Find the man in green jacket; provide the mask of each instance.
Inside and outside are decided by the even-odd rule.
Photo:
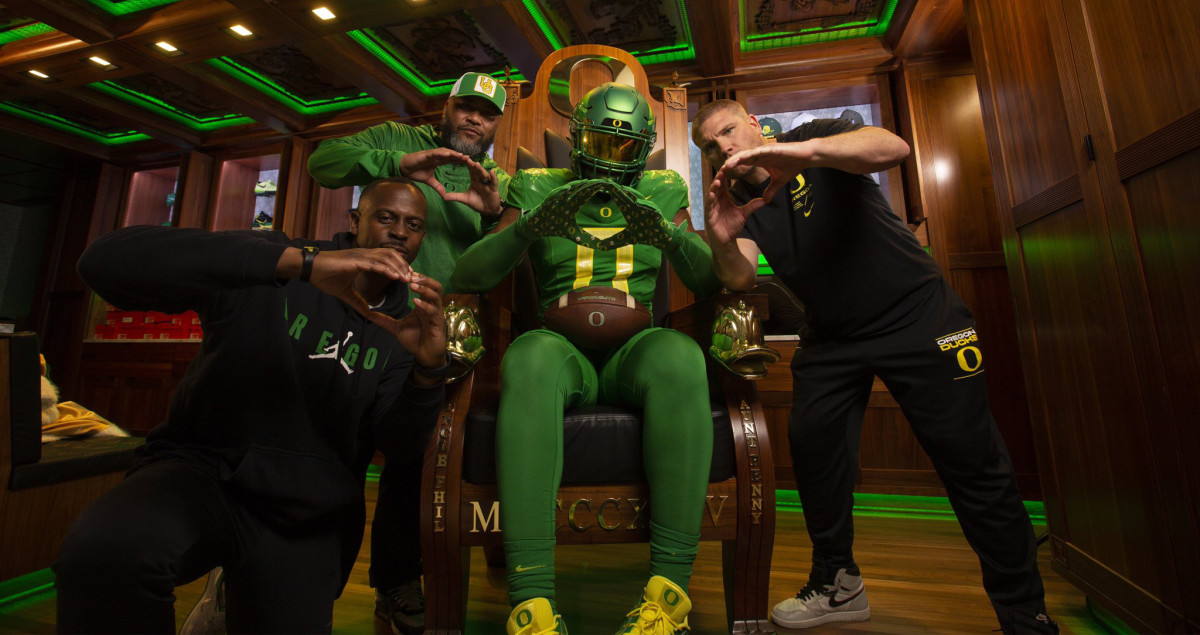
[[[509,177],[488,155],[501,119],[506,97],[505,89],[494,78],[478,73],[466,73],[456,83],[445,105],[441,125],[427,124],[415,127],[395,122],[385,122],[347,137],[325,140],[311,155],[308,162],[309,172],[322,186],[333,188],[365,184],[378,178],[403,176],[417,182],[428,200],[427,239],[420,256],[413,264],[414,269],[445,284],[460,254],[495,226],[501,213],[501,200],[506,192]]]
[[[348,137],[325,140],[312,154],[307,165],[312,177],[327,188],[363,185],[382,177],[403,176],[415,181],[427,200],[426,237],[419,256],[412,263],[413,269],[442,282],[447,293],[455,292],[447,284],[459,256],[494,227],[501,216],[503,199],[510,178],[488,155],[505,106],[506,90],[492,77],[477,73],[465,73],[454,86],[445,105],[441,125],[412,126],[391,121],[380,124]],[[398,633],[419,633],[425,630],[419,547],[419,493],[421,460],[414,461],[386,465],[379,480],[379,496],[372,525],[370,583],[376,590],[376,615]]]

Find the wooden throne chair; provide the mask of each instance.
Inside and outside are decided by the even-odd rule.
[[[449,323],[453,352],[471,369],[449,386],[445,404],[424,461],[421,514],[427,633],[461,633],[464,629],[471,547],[482,546],[492,562],[501,543],[494,449],[496,407],[499,397],[500,361],[512,337],[533,326],[526,317],[536,313],[537,302],[528,296],[531,285],[519,267],[511,281],[484,297],[469,295],[450,296]],[[765,296],[720,295],[696,302],[664,263],[654,304],[656,320],[693,337],[706,352],[714,343],[714,322],[721,342],[742,342],[721,346],[723,364],[708,355],[714,430],[714,454],[700,539],[722,541],[724,592],[730,633],[773,632],[768,618],[767,595],[775,525],[774,470],[766,423],[753,380],[765,373],[755,314],[767,311]],[[530,95],[520,98],[521,85],[509,83],[505,116],[496,137],[495,160],[509,172],[528,167],[566,167],[561,138],[567,138],[570,109],[585,92],[608,80],[631,84],[649,98],[659,125],[653,166],[688,174],[687,101],[683,88],[667,88],[656,99],[639,62],[627,52],[607,46],[583,45],[558,50],[544,61]],[[608,405],[569,410],[564,417],[564,474],[559,493],[557,542],[562,545],[648,542],[647,508],[648,492],[641,460],[640,413]]]

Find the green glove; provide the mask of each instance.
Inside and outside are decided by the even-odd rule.
[[[555,236],[566,238],[580,243],[591,236],[579,228],[575,218],[579,209],[598,193],[610,191],[615,184],[605,179],[593,179],[591,180],[577,180],[553,190],[538,207],[521,215],[516,222],[518,234],[527,239]]]
[[[676,226],[664,217],[657,207],[645,200],[639,199],[634,191],[625,187],[619,186],[612,194],[614,204],[626,219],[626,229],[611,239],[620,239],[625,244],[639,244],[653,246],[665,252],[677,244],[687,232],[687,223]]]

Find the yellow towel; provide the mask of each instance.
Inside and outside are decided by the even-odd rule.
[[[96,435],[119,436],[130,436],[126,432],[94,412],[72,401],[54,403],[58,396],[56,387],[45,378],[46,364],[44,356],[40,356],[41,370],[44,379],[42,389],[44,403],[49,400],[49,405],[43,404],[42,442],[44,443],[66,438],[85,438]]]
[[[57,404],[60,415],[57,420],[42,427],[43,442],[66,438],[83,438],[95,435],[102,432],[116,436],[128,436],[127,434],[96,413],[74,402],[68,401]]]

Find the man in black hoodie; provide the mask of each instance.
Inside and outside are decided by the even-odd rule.
[[[363,481],[375,447],[399,458],[422,452],[442,401],[446,354],[440,283],[409,268],[424,236],[424,197],[410,184],[390,179],[366,187],[350,232],[327,242],[292,240],[276,232],[225,232],[137,226],[109,233],[90,246],[79,262],[79,274],[102,296],[120,308],[181,312],[192,308],[201,316],[204,344],[174,394],[167,421],[152,430],[129,478],[88,507],[70,530],[56,564],[60,632],[171,632],[175,629],[173,589],[220,565],[226,572],[228,627],[235,632],[330,632],[333,604],[349,575],[361,541],[364,519]]]

